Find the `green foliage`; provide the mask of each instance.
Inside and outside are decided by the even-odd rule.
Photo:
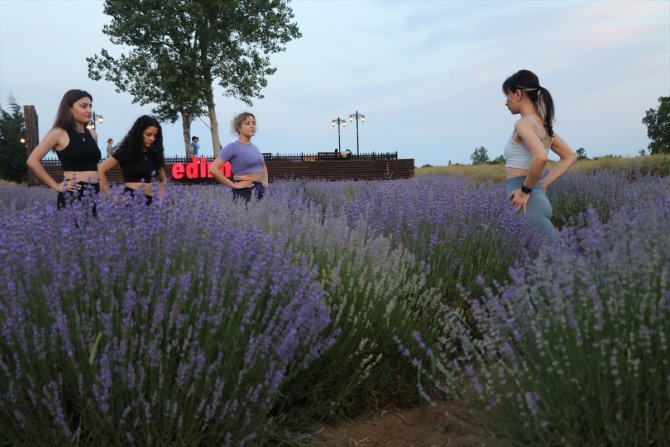
[[[474,151],[470,157],[472,161],[472,165],[486,164],[490,162],[489,156],[487,150],[482,146],[474,150]]]
[[[489,162],[489,164],[500,164],[504,165],[505,164],[505,160],[504,155],[501,155],[497,157]]]
[[[87,59],[90,78],[96,80],[104,80],[115,83],[117,92],[126,92],[132,95],[134,103],[147,104],[157,104],[152,110],[159,120],[173,122],[180,116],[194,118],[205,114],[204,104],[200,98],[198,91],[194,86],[192,74],[188,68],[171,62],[168,55],[153,55],[134,50],[127,55],[122,54],[119,58],[112,57],[107,50],[102,49],[100,55],[96,55]]]
[[[583,160],[587,160],[589,159],[587,153],[586,155],[586,150],[582,147],[576,150],[577,160],[581,161]]]
[[[651,109],[647,110],[645,116],[641,122],[647,126],[647,135],[651,141],[648,147],[651,154],[659,154],[663,153],[670,154],[670,96],[658,97],[659,105],[657,109]]]
[[[16,101],[11,95],[8,99],[9,106],[7,111],[0,106],[0,178],[15,182],[24,182],[27,178],[27,167],[26,162],[27,156],[25,144],[21,143],[22,131],[24,128],[24,117],[20,106]]]
[[[253,97],[262,98],[261,89],[267,85],[267,77],[277,70],[270,66],[268,54],[283,51],[286,43],[301,36],[296,23],[291,22],[293,14],[286,0],[248,0],[232,2],[224,0],[170,0],[135,2],[124,0],[107,0],[103,11],[112,18],[111,24],[105,26],[103,32],[110,36],[112,43],[132,48],[130,54],[117,60],[103,49],[100,57],[88,58],[90,77],[100,79],[101,72],[122,91],[128,91],[141,101],[158,103],[156,112],[173,119],[177,112],[193,117],[204,113],[203,106],[209,112],[214,149],[219,147],[218,124],[216,117],[213,88],[214,81],[223,88],[224,96],[232,96],[250,105]]]

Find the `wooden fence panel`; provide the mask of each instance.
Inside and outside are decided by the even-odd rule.
[[[269,160],[266,163],[270,181],[285,180],[308,179],[333,180],[382,180],[410,178],[414,176],[414,159],[374,160],[320,160],[316,159],[312,161]],[[63,172],[58,162],[42,163],[48,173],[58,182],[63,181]],[[214,179],[199,179],[195,181],[187,179],[179,180],[172,180],[172,164],[166,164],[166,172],[168,180],[178,184],[201,183],[215,183]],[[118,184],[123,182],[122,170],[118,166],[108,172],[107,176],[110,181]]]

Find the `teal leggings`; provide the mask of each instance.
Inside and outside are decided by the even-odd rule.
[[[556,236],[556,230],[551,221],[553,211],[552,207],[544,190],[540,187],[538,183],[531,193],[526,208],[527,211],[524,217],[523,210],[519,214],[520,218],[525,218],[531,226],[547,234],[553,241]],[[525,176],[509,178],[505,182],[506,195],[509,196],[515,190],[519,189],[525,180]]]

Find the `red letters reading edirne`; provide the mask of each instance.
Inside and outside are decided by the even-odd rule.
[[[181,163],[176,163],[172,165],[171,173],[174,180],[183,180],[185,176],[187,179],[192,180],[208,178],[213,178],[209,171],[210,167],[213,162],[207,162],[204,157],[199,158],[193,157],[192,161],[185,166]],[[221,172],[228,178],[232,177],[231,163],[227,162],[221,167]]]

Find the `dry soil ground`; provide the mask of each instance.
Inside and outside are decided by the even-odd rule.
[[[371,447],[375,446],[394,447],[470,447],[493,446],[492,438],[486,432],[465,409],[453,404],[439,403],[435,406],[426,405],[410,408],[388,408],[381,411],[371,412],[353,420],[324,426],[314,437],[313,447]]]

